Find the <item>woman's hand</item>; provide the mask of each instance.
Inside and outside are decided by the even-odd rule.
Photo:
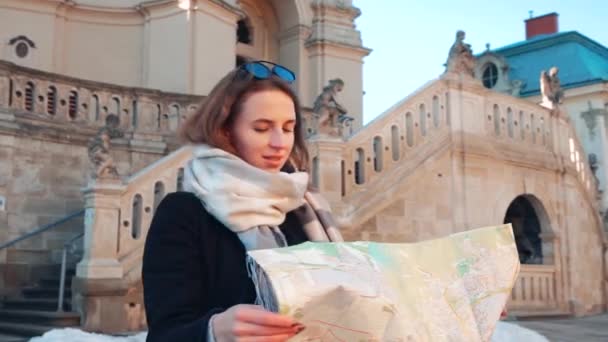
[[[292,318],[267,311],[260,306],[254,305],[238,304],[219,314],[214,315],[212,322],[214,334],[217,342],[231,342],[235,341],[252,342],[262,342],[285,341],[304,329],[304,326],[294,321]]]

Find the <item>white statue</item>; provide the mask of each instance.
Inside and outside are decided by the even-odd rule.
[[[540,78],[540,88],[542,96],[542,102],[548,104],[556,105],[562,103],[564,93],[561,87],[559,77],[557,76],[559,69],[554,66],[547,73],[545,70],[541,71]]]

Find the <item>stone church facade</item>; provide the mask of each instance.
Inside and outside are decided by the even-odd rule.
[[[11,0],[0,3],[0,143],[0,244],[14,240],[40,226],[49,230],[0,250],[0,292],[5,298],[1,311],[26,301],[30,289],[57,277],[64,249],[68,266],[65,310],[73,314],[75,324],[92,331],[121,332],[146,328],[141,289],[141,256],[146,233],[157,204],[166,193],[181,189],[182,167],[189,157],[189,147],[179,145],[174,134],[183,119],[193,112],[218,78],[246,59],[264,59],[287,65],[298,74],[296,88],[305,106],[313,180],[330,202],[347,240],[414,242],[477,227],[512,222],[523,267],[509,303],[511,315],[586,315],[606,311],[608,292],[606,242],[595,179],[582,144],[564,106],[547,107],[484,87],[473,73],[449,71],[399,102],[367,126],[362,126],[362,59],[372,51],[364,47],[353,21],[360,13],[350,1],[312,0],[71,1]],[[315,131],[314,99],[338,78],[344,86],[338,98],[352,120],[350,129],[335,135]],[[112,140],[110,151],[120,179],[90,179],[89,145],[111,115],[119,117],[122,136]]]

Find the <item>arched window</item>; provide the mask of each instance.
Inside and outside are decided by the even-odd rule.
[[[498,137],[500,134],[500,109],[498,105],[496,104],[494,104],[493,109],[493,117],[495,133]]]
[[[365,181],[365,153],[363,149],[361,148],[357,148],[356,151],[356,159],[354,167],[355,169],[355,183],[358,184],[363,184]]]
[[[409,111],[405,116],[406,135],[407,143],[408,146],[411,147],[414,145],[414,128],[413,117],[412,115]]]
[[[383,165],[383,144],[382,137],[378,136],[377,136],[373,139],[374,161],[374,169],[377,173],[378,172],[382,171]]]
[[[68,114],[69,118],[73,120],[77,117],[78,111],[78,93],[73,90],[69,92],[68,103]]]
[[[253,29],[251,25],[251,22],[248,17],[242,19],[237,22],[237,30],[236,34],[237,38],[237,43],[241,43],[245,44],[252,45],[253,41]]]
[[[131,124],[133,128],[136,128],[138,125],[138,104],[137,100],[133,100],[132,103],[132,120]]]
[[[511,108],[509,106],[507,109],[507,122],[508,136],[511,138],[515,137],[514,136],[514,123],[513,112]]]
[[[133,198],[132,209],[132,221],[131,234],[132,238],[137,239],[141,236],[141,230],[143,210],[143,200],[142,195],[138,194]]]
[[[425,106],[424,104],[420,104],[419,109],[420,129],[421,134],[422,136],[426,136],[427,132],[427,118]]]
[[[94,94],[91,97],[92,104],[91,109],[93,118],[94,121],[97,122],[100,120],[100,103],[98,95]]]
[[[47,114],[53,116],[56,114],[57,100],[57,91],[55,87],[53,86],[49,86],[47,93],[47,101],[46,108]]]
[[[32,82],[28,82],[26,83],[25,92],[25,109],[28,111],[33,111],[34,109],[34,101],[35,87],[33,83]]]
[[[176,182],[176,187],[177,191],[181,191],[183,190],[184,172],[184,167],[180,168],[179,167]]]
[[[440,107],[439,100],[438,96],[433,96],[432,101],[432,110],[433,124],[435,128],[439,127],[440,121]]]
[[[493,63],[489,63],[484,67],[482,75],[482,82],[485,87],[489,89],[493,88],[496,84],[498,79],[498,70],[497,66]]]
[[[270,1],[240,0],[239,3],[244,16],[237,21],[235,36],[235,55],[236,56],[235,64],[240,65],[248,60],[265,60],[277,62],[279,59],[279,50],[280,46],[279,39],[279,20],[276,15],[276,12]]]
[[[165,188],[164,184],[160,181],[159,181],[155,183],[154,190],[154,207],[153,205],[154,211],[155,211],[165,195]]]
[[[315,187],[318,187],[319,185],[319,159],[316,155],[312,160],[312,182]]]
[[[397,161],[399,159],[400,153],[400,143],[399,130],[397,125],[393,125],[391,128],[391,143],[392,157],[393,161]]]

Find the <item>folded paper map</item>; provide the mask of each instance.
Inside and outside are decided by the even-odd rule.
[[[248,251],[248,268],[257,290],[259,303],[269,310],[291,316],[306,326],[305,330],[293,337],[291,341],[489,341],[519,272],[519,259],[510,224],[462,232],[438,239],[414,243],[385,243],[363,242],[319,243],[309,242],[285,248]]]

